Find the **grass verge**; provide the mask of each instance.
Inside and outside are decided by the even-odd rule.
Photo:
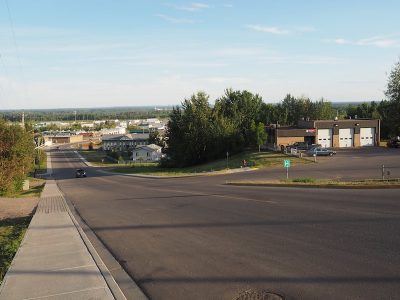
[[[38,178],[28,177],[27,179],[29,180],[30,184],[30,189],[25,191],[20,191],[13,194],[1,195],[0,196],[4,196],[14,198],[38,197],[40,197],[41,192],[42,192],[45,185],[46,180]]]
[[[229,157],[228,162],[227,162],[226,158],[200,165],[184,168],[163,168],[159,167],[155,164],[151,165],[133,165],[111,169],[112,172],[131,174],[156,175],[159,176],[178,176],[193,175],[201,173],[216,172],[222,173],[229,172],[230,169],[241,168],[243,159],[247,161],[249,167],[258,168],[265,168],[278,166],[282,166],[285,159],[290,159],[292,165],[311,163],[310,161],[294,157],[289,157],[285,154],[273,152],[256,152],[246,151]]]
[[[122,165],[120,164],[112,161],[107,157],[106,152],[99,150],[77,150],[79,154],[89,162],[96,166],[105,167],[112,167],[114,166],[117,167]]]
[[[0,283],[1,283],[10,265],[15,254],[19,247],[31,219],[31,217],[23,217],[12,219],[0,220]]]
[[[393,188],[400,188],[400,179],[392,179],[388,180],[372,179],[359,180],[345,181],[324,179],[302,178],[295,178],[295,179],[256,181],[234,181],[225,183],[228,185],[251,186],[259,186],[282,187],[300,187],[323,188],[337,188],[348,189],[346,188],[355,189],[359,188],[362,189],[370,189]]]

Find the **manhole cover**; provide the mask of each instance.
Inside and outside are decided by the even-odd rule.
[[[232,300],[283,300],[285,299],[281,296],[277,294],[268,291],[260,290],[247,290],[242,292],[235,298]]]

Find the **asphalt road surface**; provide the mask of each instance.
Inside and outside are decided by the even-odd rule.
[[[222,185],[227,180],[281,176],[280,169],[236,174],[228,176],[213,176],[171,179],[150,179],[104,174],[93,168],[86,168],[88,178],[74,178],[74,169],[84,166],[72,151],[61,151],[52,153],[54,174],[63,193],[75,206],[83,218],[144,291],[152,299],[235,299],[240,292],[251,289],[272,291],[289,299],[400,299],[400,189],[372,190],[308,189],[290,188],[238,187]],[[354,165],[342,173],[338,172],[342,160],[323,162],[317,166],[302,166],[294,171],[304,175],[307,167],[323,177],[360,177],[364,173],[379,176],[379,165],[386,159],[372,154],[367,164],[349,154]],[[393,165],[400,165],[398,156]]]

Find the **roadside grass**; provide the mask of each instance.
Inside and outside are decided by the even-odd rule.
[[[86,160],[94,165],[98,166],[109,167],[113,167],[113,166],[117,167],[126,164],[117,163],[113,161],[109,158],[107,157],[106,152],[99,150],[77,150],[80,155],[86,159]]]
[[[40,195],[43,190],[46,180],[37,178],[30,177],[26,178],[29,180],[30,184],[30,189],[25,191],[20,191],[13,194],[7,195],[3,195],[5,196],[13,198],[19,198],[36,197],[40,197]]]
[[[40,160],[40,164],[35,164],[35,168],[39,174],[42,173],[46,173],[47,169],[47,153],[46,155],[46,159],[44,159]]]
[[[292,165],[311,163],[310,161],[295,157],[290,157],[282,153],[270,152],[260,152],[246,151],[229,157],[228,162],[227,162],[226,158],[200,165],[184,168],[163,168],[154,164],[150,166],[142,165],[134,165],[112,169],[111,171],[119,173],[132,174],[157,175],[158,176],[176,176],[191,175],[201,173],[214,172],[218,172],[222,173],[227,172],[231,169],[241,168],[243,160],[247,160],[247,166],[254,168],[265,168],[283,165],[283,160],[290,159]]]
[[[351,180],[344,181],[338,180],[324,179],[302,178],[296,178],[292,179],[271,180],[257,181],[233,181],[225,183],[228,185],[251,186],[255,186],[288,187],[306,187],[329,188],[363,188],[367,189],[382,188],[400,188],[400,178],[391,179],[387,180],[377,179]]]
[[[18,249],[26,231],[32,217],[22,217],[13,219],[0,220],[0,283],[1,283],[10,265],[15,254]]]

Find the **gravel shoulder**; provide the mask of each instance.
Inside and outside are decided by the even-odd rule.
[[[38,203],[39,199],[38,197],[18,198],[6,198],[0,197],[0,220],[17,218],[24,217],[31,215],[34,211]]]

